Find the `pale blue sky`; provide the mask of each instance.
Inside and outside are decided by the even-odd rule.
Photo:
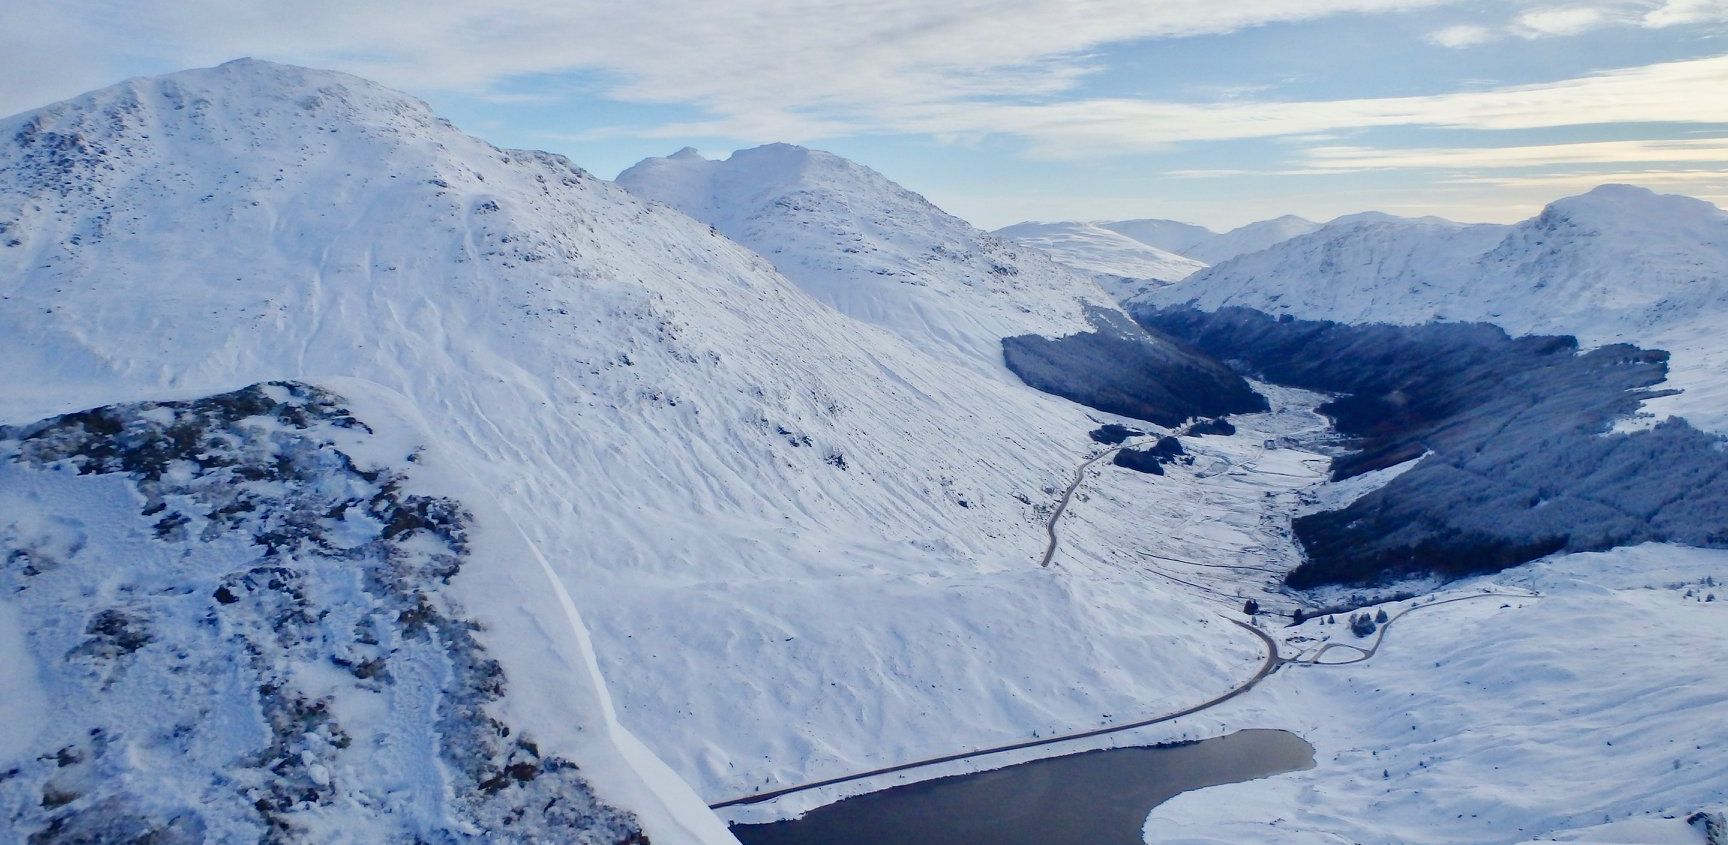
[[[304,0],[287,13],[253,0],[12,0],[0,12],[0,112],[10,113],[132,75],[214,63],[242,55],[353,71],[419,95],[466,130],[503,145],[554,150],[607,178],[640,158],[691,145],[712,156],[773,140],[831,149],[875,168],[986,228],[1027,219],[1170,217],[1224,227],[1289,212],[1319,219],[1368,208],[1471,220],[1516,220],[1551,199],[1612,180],[1728,201],[1728,0],[1578,0],[1574,2],[1453,2],[1433,0],[964,0],[812,3],[784,0],[594,2],[459,0],[429,6],[401,0]]]

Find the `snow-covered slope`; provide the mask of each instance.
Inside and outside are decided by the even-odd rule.
[[[1221,233],[1200,226],[1159,219],[1144,219],[1100,222],[1095,225],[1121,234],[1151,246],[1187,257],[1205,264],[1221,263],[1237,256],[1259,251],[1273,245],[1320,228],[1319,224],[1294,215],[1285,215],[1280,217],[1252,223]]]
[[[1538,216],[1512,227],[1453,224],[1435,220],[1346,220],[1256,254],[1223,263],[1169,288],[1148,293],[1136,304],[1154,307],[1188,303],[1207,311],[1234,304],[1273,313],[1352,322],[1417,323],[1435,319],[1492,322],[1513,332],[1574,334],[1588,347],[1622,340],[1673,352],[1670,381],[1686,393],[1651,403],[1650,410],[1683,416],[1702,428],[1728,431],[1728,356],[1718,337],[1728,313],[1728,213],[1700,200],[1610,184],[1551,204]]]
[[[1336,222],[1268,250],[1237,258],[1165,290],[1153,291],[1129,304],[1133,307],[1188,304],[1208,311],[1236,304],[1265,311],[1353,322],[1371,320],[1407,322],[1447,316],[1452,307],[1468,308],[1470,303],[1456,302],[1460,279],[1473,260],[1503,240],[1510,229],[1503,226],[1355,217]]]
[[[1239,256],[1256,252],[1318,229],[1321,225],[1291,214],[1280,217],[1248,224],[1191,244],[1182,254],[1207,264],[1217,264]]]
[[[643,778],[666,779],[617,723],[585,636],[566,611],[567,596],[514,526],[462,481],[467,472],[426,450],[410,404],[367,383],[347,385],[358,400],[302,384],[273,383],[191,401],[107,406],[0,432],[1,639],[6,648],[0,754],[11,767],[0,783],[0,828],[32,842],[462,841],[537,842],[555,838],[601,843],[726,839],[687,792],[670,806]]]
[[[522,554],[543,556],[586,622],[619,719],[708,799],[1024,734],[1030,707],[1046,727],[1096,724],[1099,714],[1179,704],[1229,686],[1257,660],[1253,644],[1200,606],[1114,563],[1112,543],[1076,536],[1052,568],[1039,569],[1047,515],[1088,448],[1095,414],[1024,387],[1000,369],[1000,337],[1011,332],[1085,330],[1082,307],[1105,301],[1089,282],[998,242],[980,247],[931,208],[925,220],[877,220],[869,182],[845,237],[880,229],[882,241],[791,244],[809,275],[794,285],[759,256],[672,209],[649,205],[551,154],[501,150],[459,132],[414,100],[346,75],[244,61],[112,87],[0,122],[0,357],[0,423],[24,424],[58,413],[134,400],[191,399],[277,378],[315,382],[349,398],[403,395],[429,455],[457,469],[485,532],[520,528]],[[596,775],[595,792],[637,816],[654,841],[693,841],[713,820],[619,730],[615,753],[635,765]],[[858,292],[855,320],[804,292],[838,254],[873,261],[902,298]],[[799,220],[808,197],[793,191],[768,203],[780,221]],[[773,147],[759,155],[829,169],[821,156]]]
[[[1001,338],[1028,333],[1053,337],[1088,330],[1084,306],[1116,308],[1115,302],[1080,272],[1056,264],[1040,252],[994,239],[868,168],[832,154],[784,143],[737,151],[725,160],[707,160],[688,148],[668,157],[647,159],[621,173],[616,181],[638,196],[676,208],[764,255],[778,270],[820,300],[853,317],[888,329],[920,348],[1011,379],[1001,365]]]
[[[1117,221],[1103,221],[1095,224],[1156,248],[1181,255],[1195,245],[1219,236],[1216,232],[1207,227],[1163,219],[1149,218]]]
[[[1179,280],[1205,267],[1204,263],[1163,250],[1095,224],[1074,222],[1050,223],[1027,222],[995,230],[995,235],[1044,251],[1059,263],[1091,273],[1096,282],[1119,301],[1129,299],[1155,286]]]
[[[1212,715],[1235,727],[1281,727],[1297,730],[1316,747],[1316,766],[1305,772],[1188,793],[1155,809],[1146,827],[1149,843],[1312,845],[1349,842],[1413,845],[1508,845],[1529,842],[1706,844],[1702,830],[1689,829],[1686,820],[1701,810],[1719,814],[1728,799],[1728,761],[1718,752],[1725,738],[1720,706],[1728,693],[1728,609],[1720,582],[1728,552],[1648,545],[1560,557],[1457,585],[1441,598],[1469,596],[1486,587],[1501,594],[1423,608],[1400,620],[1372,660],[1354,665],[1287,667],[1251,695]],[[1318,618],[1285,632],[1293,647],[1310,654],[1324,642],[1359,643],[1341,616],[1335,625]],[[1392,614],[1426,600],[1388,604]],[[1335,649],[1325,659],[1344,660],[1352,652]]]
[[[994,234],[1042,251],[1062,264],[1088,272],[1119,301],[1129,301],[1155,287],[1191,276],[1206,266],[1257,251],[1318,229],[1320,225],[1292,215],[1254,223],[1220,234],[1200,226],[1159,219],[1089,222],[1025,222],[996,230]]]

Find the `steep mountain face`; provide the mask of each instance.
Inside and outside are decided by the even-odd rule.
[[[1239,257],[1164,290],[1152,291],[1128,304],[1132,311],[1181,304],[1209,311],[1235,305],[1272,313],[1353,322],[1375,321],[1420,322],[1437,318],[1464,319],[1452,309],[1471,307],[1460,299],[1460,281],[1474,260],[1506,238],[1511,228],[1497,225],[1465,225],[1434,221],[1354,217],[1345,219],[1261,252]]]
[[[1728,410],[1718,401],[1728,390],[1728,363],[1711,333],[1728,308],[1728,213],[1697,199],[1656,194],[1638,187],[1610,185],[1551,204],[1538,216],[1512,227],[1464,226],[1436,221],[1344,220],[1266,251],[1217,266],[1167,290],[1149,292],[1134,306],[1154,308],[1182,304],[1209,310],[1231,305],[1313,319],[1411,324],[1435,320],[1490,322],[1515,333],[1573,334],[1586,346],[1626,341],[1672,353],[1670,383],[1686,393],[1651,404],[1651,411],[1678,414],[1707,430],[1728,430]]]
[[[725,841],[725,833],[679,777],[709,798],[896,761],[941,739],[965,745],[1022,735],[1028,699],[1048,725],[1095,724],[1098,715],[1227,684],[1253,654],[1251,642],[1221,646],[1211,611],[1138,576],[1080,537],[1057,568],[1038,569],[1048,512],[1087,448],[1098,414],[1021,386],[1000,362],[1002,337],[1098,334],[1085,309],[1105,299],[1005,245],[920,236],[917,220],[881,220],[881,241],[835,240],[795,190],[756,223],[802,221],[825,238],[785,243],[810,276],[795,285],[757,255],[675,210],[650,205],[550,154],[499,149],[459,132],[414,100],[346,75],[247,61],[115,86],[0,122],[0,356],[0,423],[28,428],[80,408],[116,408],[79,448],[100,454],[115,425],[173,444],[184,403],[272,380],[330,392],[368,426],[406,419],[425,460],[403,443],[369,463],[411,478],[442,466],[426,494],[458,502],[493,546],[462,571],[483,585],[453,596],[494,634],[476,634],[503,668],[503,692],[479,705],[492,719],[530,731],[541,754],[580,766],[598,807],[616,808],[654,842]],[[104,569],[115,581],[195,590],[163,614],[223,613],[200,593],[218,573],[251,570],[255,527],[210,516],[226,503],[200,500],[187,538],[155,536],[143,503],[126,515],[128,546],[85,559],[67,573]],[[859,279],[847,256],[872,263],[903,297],[857,291],[858,320],[805,293],[811,279]],[[32,641],[39,661],[75,639],[110,653],[138,640],[131,625],[68,615],[58,639]],[[337,620],[395,598],[331,575],[306,599]],[[127,689],[168,699],[169,654],[140,644]],[[184,796],[207,788],[223,761],[199,758],[164,771],[152,787]],[[69,696],[56,718],[113,731],[129,712]],[[329,678],[299,679],[308,701],[348,701],[362,680],[337,664]],[[593,689],[556,707],[535,679],[572,673]],[[369,804],[340,802],[316,811],[329,824],[371,829]],[[518,752],[488,745],[481,760],[502,766],[525,796],[552,783],[521,783]],[[0,613],[37,620],[68,594],[43,590],[48,606],[0,596]],[[415,710],[392,735],[368,718],[354,723],[384,737],[434,731],[432,710]],[[270,724],[259,698],[224,697],[242,724]],[[309,487],[270,500],[268,514],[301,513],[301,496],[338,494]],[[204,556],[209,571],[162,570],[175,548]],[[68,506],[30,511],[100,525],[112,515]],[[568,599],[510,568],[526,560],[555,577]],[[40,752],[35,739],[6,747],[0,771]],[[126,812],[166,824],[175,817],[165,803]],[[139,486],[149,479],[103,470],[104,484]],[[129,620],[147,600],[103,599]],[[43,468],[13,456],[11,471],[34,478]],[[30,762],[30,789],[53,779]],[[373,484],[363,476],[331,475],[329,483]],[[223,426],[270,427],[253,414]],[[370,562],[342,560],[362,582]],[[964,268],[964,273],[919,275],[928,266]],[[927,231],[951,231],[932,208]],[[293,652],[314,661],[322,644]]]
[[[1153,287],[1178,280],[1206,267],[1204,263],[1163,250],[1095,224],[1074,222],[1052,223],[1027,222],[995,230],[995,235],[1044,252],[1059,263],[1088,272],[1100,286],[1119,301],[1125,301]]]
[[[1508,337],[1500,328],[1480,324],[1358,325],[1277,318],[1249,309],[1227,308],[1214,312],[1173,309],[1146,316],[1154,324],[1252,368],[1269,381],[1342,395],[1321,407],[1343,433],[1357,438],[1357,450],[1332,461],[1336,480],[1400,466],[1404,472],[1340,509],[1301,516],[1293,523],[1307,560],[1287,578],[1292,587],[1369,583],[1415,576],[1453,577],[1496,570],[1557,552],[1595,551],[1644,542],[1674,542],[1703,547],[1728,547],[1722,519],[1728,512],[1728,459],[1714,438],[1677,419],[1637,432],[1609,432],[1611,425],[1660,392],[1667,355],[1617,343],[1580,354],[1572,338],[1547,336]]]
[[[1278,382],[1347,395],[1327,407],[1343,431],[1360,436],[1363,451],[1339,463],[1344,475],[1420,458],[1416,468],[1342,510],[1303,517],[1295,525],[1310,560],[1291,583],[1358,582],[1421,574],[1453,575],[1510,565],[1557,551],[1590,551],[1650,540],[1719,547],[1721,502],[1728,492],[1717,434],[1728,415],[1710,401],[1728,386],[1710,326],[1721,326],[1728,283],[1728,215],[1703,202],[1621,186],[1610,186],[1550,205],[1540,216],[1515,226],[1465,226],[1439,221],[1357,217],[1216,267],[1135,302],[1137,318]],[[1650,426],[1657,409],[1685,418]]]
[[[621,790],[631,767],[607,741],[606,701],[597,674],[576,665],[548,673],[547,657],[584,655],[570,625],[541,628],[533,620],[556,620],[558,587],[516,538],[487,529],[455,493],[410,426],[371,403],[363,421],[334,394],[302,384],[274,383],[192,401],[108,405],[0,432],[0,580],[7,598],[0,622],[23,641],[8,649],[7,695],[24,717],[5,728],[9,769],[0,786],[6,830],[33,843],[366,840],[646,842],[642,821],[596,796],[590,779],[645,810],[651,802]],[[503,603],[491,591],[516,586]]]
[[[1086,329],[1082,308],[1087,305],[1114,307],[1106,295],[1078,273],[1059,267],[1036,252],[994,240],[870,169],[828,153],[783,143],[738,151],[725,160],[707,160],[687,149],[667,158],[650,158],[619,174],[618,183],[639,197],[666,204],[710,225],[733,240],[757,251],[813,296],[848,315],[888,329],[921,349],[992,372],[1000,372],[1000,338],[1031,332],[1053,337]]]
[[[648,159],[621,173],[619,183],[643,198],[671,205],[761,253],[803,289],[847,315],[886,328],[926,353],[1005,379],[1012,373],[1032,386],[1105,411],[1172,426],[1193,415],[1216,415],[1265,409],[1265,402],[1228,369],[1137,328],[1086,274],[1053,262],[1038,250],[1014,246],[983,233],[868,168],[824,152],[777,144],[737,152],[725,160],[708,160],[687,149],[669,157]]]

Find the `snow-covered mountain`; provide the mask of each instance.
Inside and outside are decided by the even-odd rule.
[[[1178,254],[1210,239],[1217,237],[1218,233],[1207,227],[1167,219],[1145,218],[1139,219],[1112,221],[1099,221],[1097,225],[1159,249]]]
[[[870,169],[834,155],[783,143],[739,151],[724,160],[707,160],[687,148],[670,157],[646,159],[622,173],[618,181],[640,197],[673,206],[760,253],[804,290],[848,316],[885,328],[935,358],[967,366],[996,379],[1025,384],[1107,411],[1174,427],[1189,417],[1262,410],[1267,406],[1240,377],[1218,363],[1144,331],[1085,273],[1056,263],[1034,248],[1016,247],[980,231]]]
[[[1027,222],[996,230],[995,235],[1043,251],[1059,263],[1091,273],[1098,284],[1119,301],[1128,300],[1153,287],[1179,280],[1205,267],[1205,263],[1160,249],[1099,225],[1079,222],[1047,223]]]
[[[781,272],[813,296],[848,315],[888,329],[921,349],[1011,378],[1001,367],[1001,338],[1030,332],[1052,337],[1087,330],[1085,306],[1115,308],[1115,303],[1084,275],[1060,266],[1038,253],[993,239],[873,170],[829,153],[786,144],[774,144],[737,151],[724,160],[707,160],[688,147],[669,157],[647,159],[620,173],[617,182],[639,197],[673,207],[764,255]]]
[[[1252,223],[1198,241],[1188,246],[1181,254],[1208,264],[1218,264],[1241,255],[1257,252],[1290,239],[1316,230],[1321,225],[1291,214]]]
[[[1201,226],[1158,219],[1088,222],[1024,222],[996,230],[993,234],[1044,252],[1059,263],[1091,273],[1098,284],[1122,302],[1133,300],[1151,289],[1192,275],[1206,266],[1260,250],[1319,228],[1317,224],[1289,214],[1275,219],[1252,223],[1221,234]]]
[[[61,734],[42,714],[106,733],[99,778],[46,796],[58,776],[34,762],[27,777],[0,780],[0,802],[18,829],[63,827],[136,805],[162,828],[216,824],[190,800],[261,773],[273,748],[267,697],[239,688],[208,699],[234,727],[216,756],[156,768],[187,708],[167,705],[176,661],[237,665],[239,640],[166,627],[154,651],[128,619],[225,618],[210,584],[270,564],[251,517],[224,519],[203,474],[285,472],[269,456],[335,446],[355,472],[259,488],[258,516],[318,526],[345,577],[308,556],[283,564],[291,574],[316,569],[308,612],[357,613],[350,603],[400,600],[365,583],[374,559],[345,556],[351,540],[387,562],[398,534],[411,553],[441,554],[433,540],[326,503],[397,475],[472,515],[473,557],[434,606],[476,624],[503,686],[478,699],[421,690],[424,708],[382,720],[355,672],[305,670],[294,687],[365,742],[423,738],[403,766],[450,785],[452,758],[502,764],[470,787],[528,791],[526,765],[552,757],[579,766],[598,806],[617,808],[655,842],[726,841],[724,830],[680,778],[708,798],[898,761],[931,748],[1025,738],[1028,722],[1060,730],[1225,689],[1256,664],[1258,646],[1199,601],[1138,576],[1104,526],[1074,528],[1054,566],[1039,568],[1047,517],[1106,416],[1028,388],[1002,369],[1002,338],[1088,332],[1108,299],[1085,278],[972,233],[905,197],[820,154],[772,147],[740,160],[841,179],[819,196],[774,181],[741,208],[737,231],[798,276],[791,282],[760,256],[678,211],[649,204],[551,154],[500,149],[463,134],[415,100],[347,75],[242,60],[215,68],[132,81],[0,121],[0,389],[0,419],[11,440],[61,430],[69,450],[8,469],[42,488],[39,503],[0,516],[12,567],[27,544],[66,558],[64,585],[0,596],[1,632],[30,656],[7,670],[55,693],[6,731],[0,766],[57,753]],[[163,465],[160,479],[121,465],[78,488],[55,473],[148,442],[203,435],[176,422],[240,388],[267,381],[272,400],[329,394],[328,413],[256,410],[215,419],[207,435],[250,457],[227,465],[208,450]],[[323,627],[270,672],[368,656],[403,632]],[[415,787],[353,780],[345,799],[293,808],[295,825],[377,830],[373,797]],[[457,799],[398,805],[391,825],[450,832],[474,821]],[[529,731],[536,750],[438,748],[487,719]],[[138,702],[111,710],[87,664],[66,654],[87,639]],[[341,784],[346,756],[301,734],[282,747],[312,751],[295,772]],[[190,521],[159,538],[153,489]],[[195,557],[194,569],[158,571],[177,549]],[[59,613],[56,632],[11,636]],[[596,842],[635,829],[595,822]],[[437,660],[403,664],[435,676]]]
[[[1704,201],[1621,185],[1610,185],[1550,204],[1540,215],[1513,226],[1455,224],[1435,219],[1347,218],[1269,249],[1215,266],[1177,285],[1144,294],[1135,307],[1190,304],[1207,311],[1234,304],[1276,314],[1349,322],[1419,323],[1434,320],[1491,322],[1515,333],[1575,334],[1586,347],[1626,341],[1672,352],[1670,383],[1686,392],[1650,403],[1655,413],[1682,415],[1702,428],[1728,431],[1728,358],[1719,340],[1719,328],[1728,310],[1728,214]]]
[[[1216,264],[1241,255],[1259,251],[1275,244],[1318,229],[1319,224],[1294,215],[1285,215],[1276,218],[1252,223],[1221,233],[1201,226],[1160,219],[1142,219],[1100,222],[1095,225],[1121,234],[1151,246],[1181,255],[1206,264]]]

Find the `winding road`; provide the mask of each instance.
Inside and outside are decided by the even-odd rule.
[[[1347,643],[1325,643],[1308,658],[1293,658],[1285,662],[1303,665],[1332,666],[1350,665],[1364,662],[1373,657],[1384,642],[1393,624],[1405,616],[1418,610],[1456,602],[1486,598],[1506,599],[1510,598],[1525,599],[1540,598],[1533,594],[1486,592],[1461,596],[1408,607],[1381,624],[1372,646],[1365,648]],[[1348,649],[1358,653],[1357,657],[1346,660],[1323,662],[1319,658],[1334,648]]]
[[[1222,617],[1260,639],[1266,650],[1266,655],[1259,669],[1241,684],[1215,697],[1184,709],[1129,723],[917,760],[891,766],[743,796],[710,804],[711,809],[761,803],[788,795],[905,771],[1002,753],[1057,744],[1136,729],[1171,721],[1209,709],[1246,693],[1288,661],[1280,655],[1277,642],[1267,633],[1252,625],[1230,617]],[[1057,525],[1092,465],[1136,443],[1127,440],[1090,457],[1080,465],[1046,525],[1048,542],[1039,566],[1049,567],[1059,544]]]
[[[1363,662],[1373,657],[1383,643],[1393,623],[1416,610],[1459,601],[1484,598],[1530,598],[1535,596],[1498,593],[1485,593],[1442,600],[1407,608],[1382,625],[1372,646],[1366,649],[1345,643],[1327,643],[1306,659],[1281,657],[1277,640],[1258,627],[1230,617],[1220,617],[1258,637],[1267,651],[1258,671],[1239,685],[1215,697],[1183,709],[1128,723],[911,761],[895,765],[747,795],[710,804],[711,810],[767,802],[784,796],[916,769],[1128,731],[1168,722],[1213,708],[1246,693],[1286,664],[1338,666]],[[1133,444],[1124,442],[1093,456],[1080,465],[1047,524],[1048,543],[1040,565],[1048,568],[1058,547],[1057,524],[1092,465]],[[1350,660],[1322,663],[1319,658],[1334,647],[1359,651],[1359,656]]]
[[[934,757],[736,798],[708,805],[714,809],[765,802],[787,795],[909,770],[995,754],[1044,746],[1132,730],[1170,721],[1209,709],[1244,694],[1288,661],[1280,657],[1276,641],[1262,630],[1236,619],[1226,619],[1258,637],[1266,647],[1267,655],[1257,672],[1243,683],[1219,696],[1181,710],[1138,721],[1068,734]]]
[[[1100,460],[1113,455],[1132,444],[1125,441],[1096,455],[1082,463],[1076,471],[1074,478],[1065,491],[1060,501],[1048,521],[1046,528],[1048,540],[1040,565],[1042,567],[1049,567],[1058,546],[1057,524],[1070,503],[1073,496],[1084,479],[1088,469]]]

